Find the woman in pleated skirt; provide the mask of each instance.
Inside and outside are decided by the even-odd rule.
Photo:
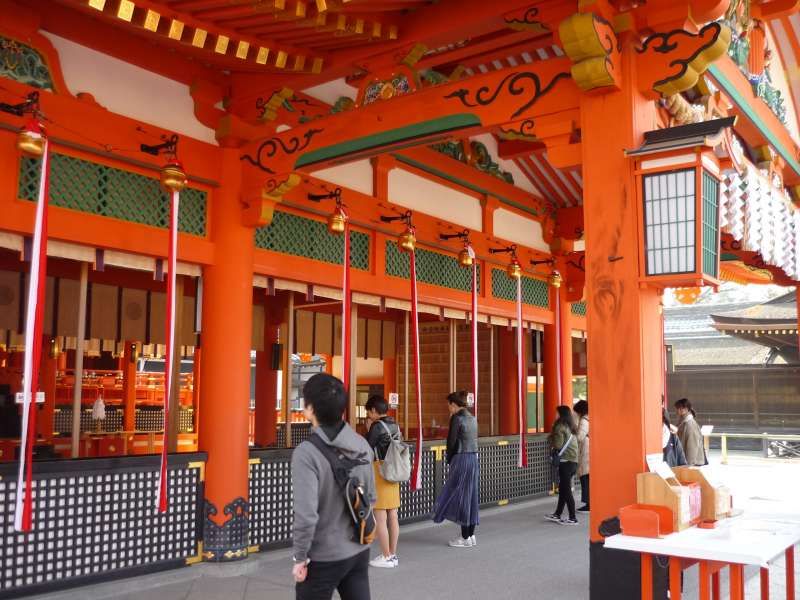
[[[467,408],[467,394],[463,391],[450,393],[447,399],[449,411],[451,415],[447,444],[447,462],[449,466],[448,476],[443,489],[435,503],[433,520],[437,523],[448,520],[461,526],[461,535],[449,542],[450,547],[464,548],[475,547],[477,543],[474,533],[479,521],[479,470],[478,447],[478,427],[476,419]]]

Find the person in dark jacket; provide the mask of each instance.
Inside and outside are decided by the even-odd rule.
[[[380,474],[380,463],[384,460],[392,439],[399,439],[400,432],[399,427],[392,417],[388,416],[388,404],[384,398],[378,395],[369,396],[366,404],[368,432],[366,438],[373,450],[375,459],[373,463],[377,493],[377,501],[374,507],[376,522],[376,533],[382,554],[371,561],[370,566],[384,568],[393,568],[398,566],[397,549],[399,534],[398,510],[400,506],[399,483],[386,481]]]
[[[448,394],[448,407],[451,415],[450,419],[446,455],[449,471],[445,485],[435,503],[433,520],[437,523],[448,520],[461,525],[461,535],[449,542],[450,547],[465,548],[477,546],[475,528],[479,523],[479,472],[478,449],[478,427],[476,419],[467,408],[467,394],[464,390]]]
[[[662,437],[663,459],[670,467],[683,466],[687,464],[682,445],[680,440],[673,430],[666,408],[662,408]]]
[[[564,525],[577,525],[575,502],[572,490],[572,480],[577,470],[579,455],[578,434],[579,430],[574,418],[572,409],[566,406],[557,406],[558,417],[554,423],[549,439],[552,450],[561,454],[558,466],[559,490],[556,510],[553,514],[547,515],[544,519]],[[565,505],[568,509],[569,515],[567,519],[561,518]]]

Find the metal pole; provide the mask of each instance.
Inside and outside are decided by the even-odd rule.
[[[409,319],[409,313],[407,310],[404,314],[404,367],[404,397],[403,401],[404,407],[404,437],[408,439],[409,404],[410,400],[409,389]]]
[[[74,374],[73,401],[73,415],[71,449],[71,458],[78,458],[79,456],[82,403],[82,385],[83,369],[84,339],[86,331],[86,310],[88,286],[88,263],[82,261],[81,265],[79,299],[78,306],[78,320],[77,343]]]
[[[287,311],[287,324],[286,328],[287,334],[284,345],[283,370],[284,375],[283,384],[283,399],[282,410],[284,419],[285,435],[285,448],[292,448],[291,431],[291,413],[290,408],[292,385],[292,361],[294,333],[294,292],[290,292],[289,295]]]

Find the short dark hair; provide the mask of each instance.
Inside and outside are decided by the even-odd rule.
[[[578,428],[573,415],[573,410],[564,405],[559,405],[557,408],[557,418],[554,424],[554,426],[560,423],[567,428],[574,434],[578,434]]]
[[[692,406],[691,402],[686,398],[682,398],[676,401],[674,405],[676,409],[686,409],[693,415],[691,416],[696,416],[696,413]]]
[[[306,382],[303,388],[303,397],[305,406],[311,406],[320,425],[332,426],[341,422],[347,401],[343,384],[339,379],[327,373],[317,373]]]
[[[462,390],[463,391],[457,391],[449,394],[447,398],[448,402],[464,409],[467,405],[467,392]]]
[[[364,408],[368,411],[372,409],[376,411],[380,415],[384,415],[388,413],[388,404],[382,396],[378,395],[371,395],[368,399]]]
[[[574,412],[580,416],[585,416],[589,414],[589,408],[587,400],[580,400],[574,404],[573,408]]]

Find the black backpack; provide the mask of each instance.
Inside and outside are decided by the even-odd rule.
[[[353,476],[352,471],[355,467],[370,464],[370,461],[350,458],[340,453],[333,447],[325,443],[317,434],[310,436],[309,441],[320,451],[330,464],[336,484],[343,493],[345,501],[345,506],[352,520],[354,533],[353,540],[362,545],[370,545],[375,538],[376,522],[372,508],[366,500],[363,484],[357,477]]]

